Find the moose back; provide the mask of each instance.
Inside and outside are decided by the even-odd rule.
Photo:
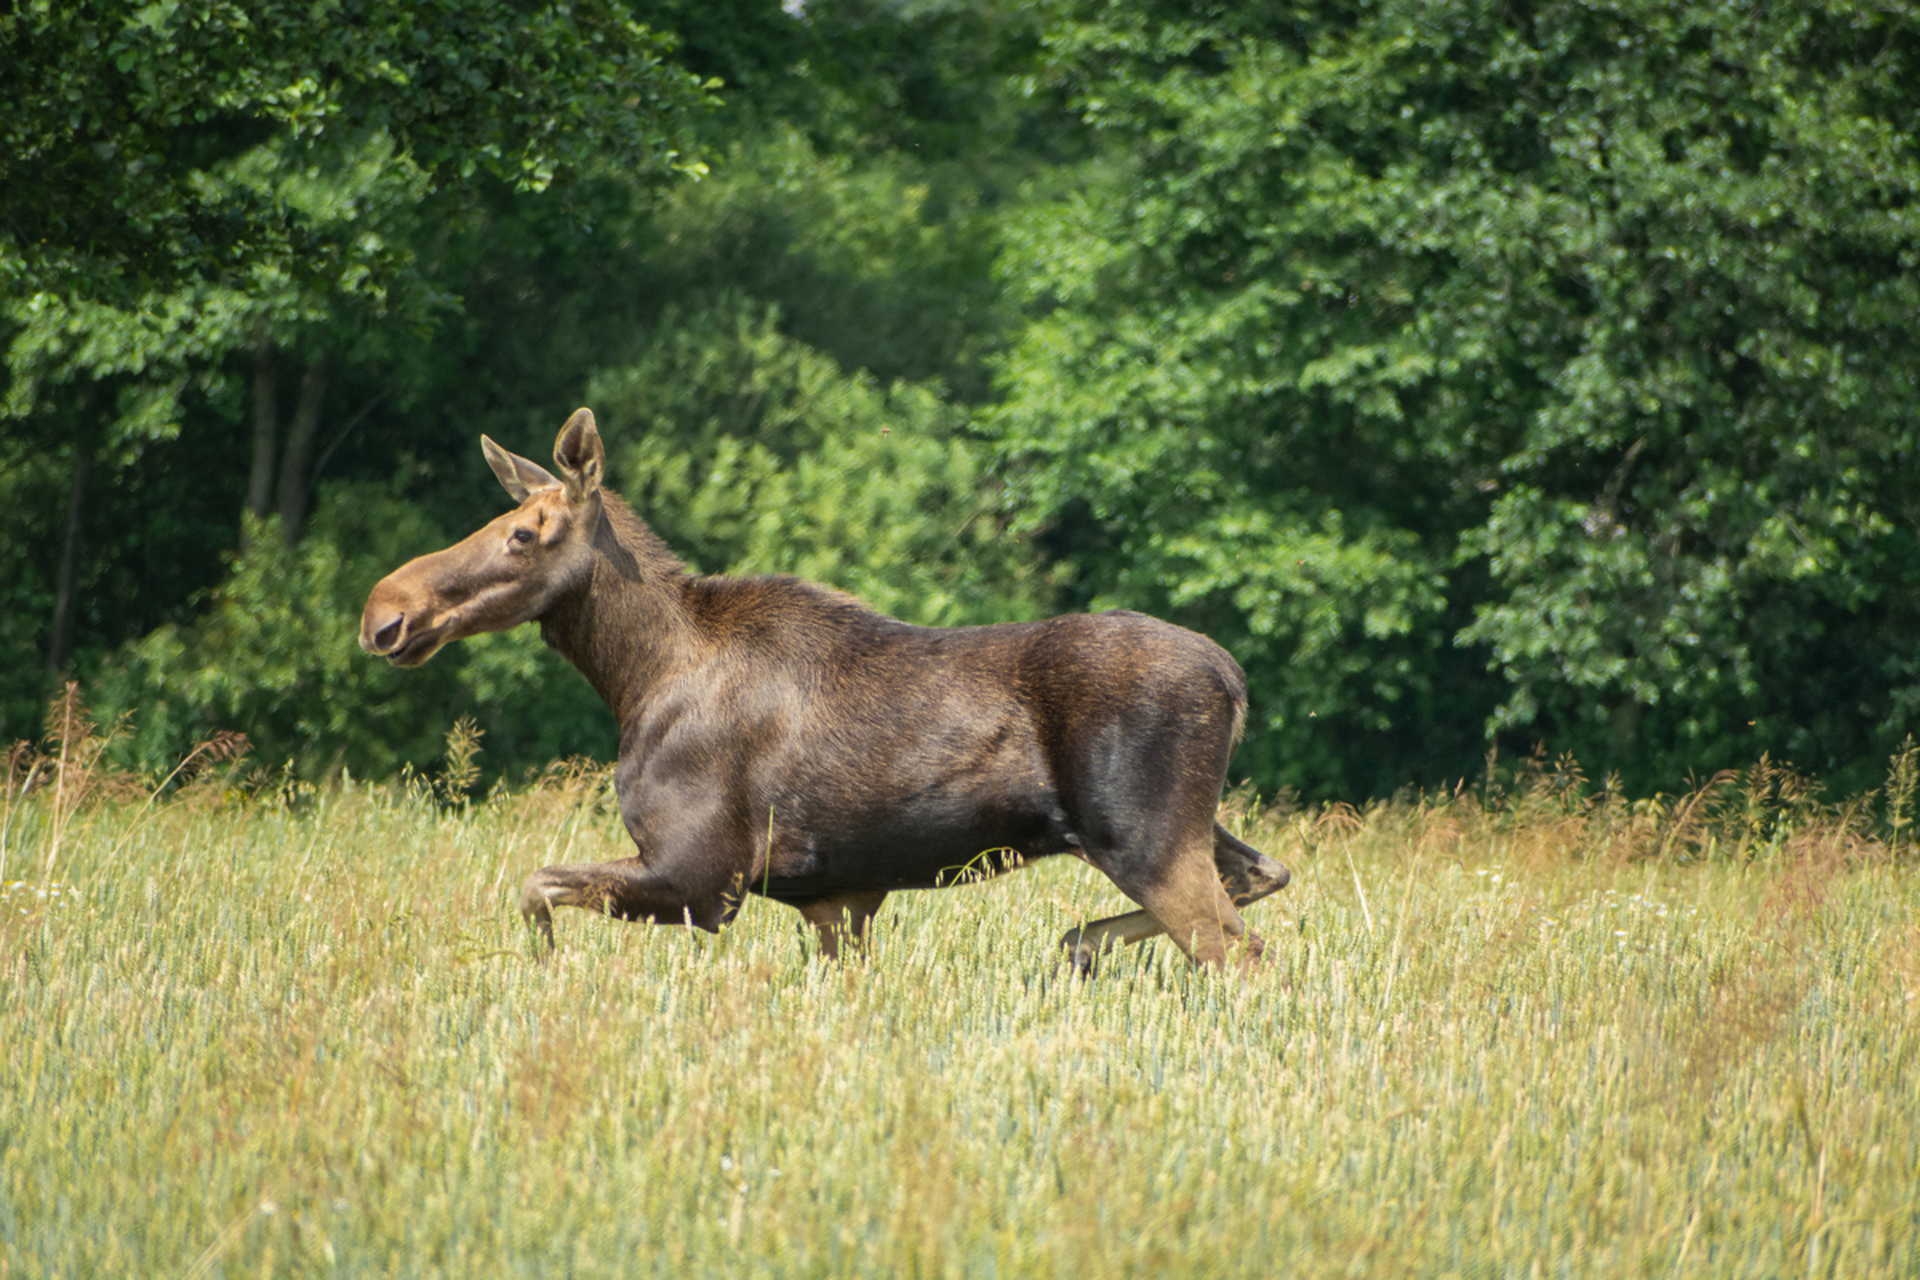
[[[1260,953],[1237,908],[1285,886],[1289,872],[1215,823],[1228,760],[1245,723],[1245,680],[1237,663],[1207,637],[1130,611],[977,627],[927,628],[901,623],[826,587],[787,577],[695,577],[618,497],[602,488],[605,452],[590,411],[579,409],[560,430],[554,452],[557,475],[482,438],[484,456],[518,507],[451,547],[410,561],[374,586],[361,620],[361,646],[403,668],[423,664],[449,641],[530,621],[598,690],[621,728],[615,790],[636,856],[614,862],[544,866],[524,883],[521,911],[552,947],[551,907],[568,904],[628,919],[720,928],[753,892],[793,906],[816,928],[825,954],[860,938],[889,891],[938,887],[1061,853],[1091,862],[1143,909],[1071,929],[1061,943],[1083,973],[1104,949],[1166,932],[1197,963]]]

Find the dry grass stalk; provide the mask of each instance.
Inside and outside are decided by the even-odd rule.
[[[461,716],[446,734],[446,763],[434,781],[433,788],[441,804],[447,806],[464,805],[469,802],[471,791],[478,782],[481,774],[478,758],[484,732],[470,716]]]
[[[140,810],[114,847],[113,856],[117,856],[151,813],[158,798],[177,782],[185,786],[212,764],[235,760],[245,755],[251,744],[246,734],[223,730],[215,733],[195,746],[158,785],[151,788]]]
[[[42,869],[43,877],[50,879],[73,816],[95,788],[109,738],[98,733],[97,727],[75,681],[68,681],[62,694],[49,703],[45,732],[54,790],[50,812],[46,860]]]
[[[246,734],[221,730],[196,745],[157,785],[149,786],[134,775],[113,766],[107,756],[123,729],[125,717],[102,731],[85,702],[77,682],[69,681],[60,695],[49,702],[42,745],[16,741],[6,751],[4,770],[4,810],[0,810],[0,880],[5,874],[16,812],[30,793],[51,791],[46,808],[46,852],[40,875],[49,881],[69,839],[73,820],[85,806],[102,801],[142,801],[141,810],[115,847],[117,854],[161,795],[176,783],[190,782],[210,764],[240,758],[249,746]]]
[[[1885,789],[1889,851],[1897,858],[1907,858],[1912,852],[1911,830],[1916,789],[1920,789],[1920,745],[1916,745],[1913,735],[1908,734],[1890,762],[1888,782]]]
[[[1740,780],[1738,771],[1724,769],[1717,772],[1676,803],[1662,838],[1657,856],[1663,861],[1670,860],[1678,849],[1686,848],[1692,855],[1703,855],[1711,850],[1708,834],[1710,808],[1722,791]],[[1764,756],[1760,768],[1765,769]]]

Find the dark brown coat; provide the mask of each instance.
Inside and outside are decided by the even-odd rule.
[[[621,501],[600,487],[605,455],[590,413],[579,410],[561,431],[554,450],[559,477],[482,439],[490,465],[520,506],[449,549],[411,561],[374,587],[362,619],[362,646],[402,666],[419,665],[450,640],[529,621],[594,684],[622,728],[615,788],[637,855],[620,862],[544,867],[526,881],[521,908],[551,944],[551,906],[572,904],[626,918],[719,928],[751,892],[793,905],[817,927],[829,954],[845,934],[859,938],[887,891],[936,887],[1063,852],[1085,857],[1145,909],[1069,932],[1064,944],[1083,970],[1103,947],[1168,931],[1195,961],[1223,962],[1232,946],[1259,952],[1235,907],[1285,886],[1287,870],[1220,829],[1213,816],[1246,709],[1244,677],[1233,659],[1204,636],[1130,612],[954,629],[916,627],[875,613],[845,594],[792,578],[694,577]]]

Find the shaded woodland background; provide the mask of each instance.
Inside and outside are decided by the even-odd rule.
[[[1563,753],[1632,792],[1772,756],[1848,789],[1874,785],[1919,713],[1920,21],[1907,6],[1819,3],[1079,3],[428,0],[168,5],[21,4],[0,26],[0,741],[36,735],[47,697],[70,676],[105,715],[126,713],[128,761],[156,767],[216,729],[243,730],[268,763],[376,777],[435,756],[456,717],[475,717],[497,771],[615,747],[610,716],[530,629],[468,643],[407,674],[358,653],[356,617],[373,579],[503,509],[477,435],[538,458],[571,408],[592,404],[611,448],[611,483],[700,570],[798,573],[844,586],[904,619],[951,625],[1127,605],[1209,632],[1248,668],[1254,713],[1237,767],[1261,787],[1350,800],[1477,775],[1488,750]]]

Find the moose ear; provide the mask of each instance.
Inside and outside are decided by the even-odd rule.
[[[481,437],[483,452],[492,470],[508,493],[517,502],[524,502],[534,490],[560,486],[560,481],[544,469],[531,461],[506,451],[483,433]]]
[[[605,453],[591,410],[583,407],[575,411],[561,430],[556,440],[554,459],[566,486],[570,500],[577,501],[599,489],[604,471]]]

